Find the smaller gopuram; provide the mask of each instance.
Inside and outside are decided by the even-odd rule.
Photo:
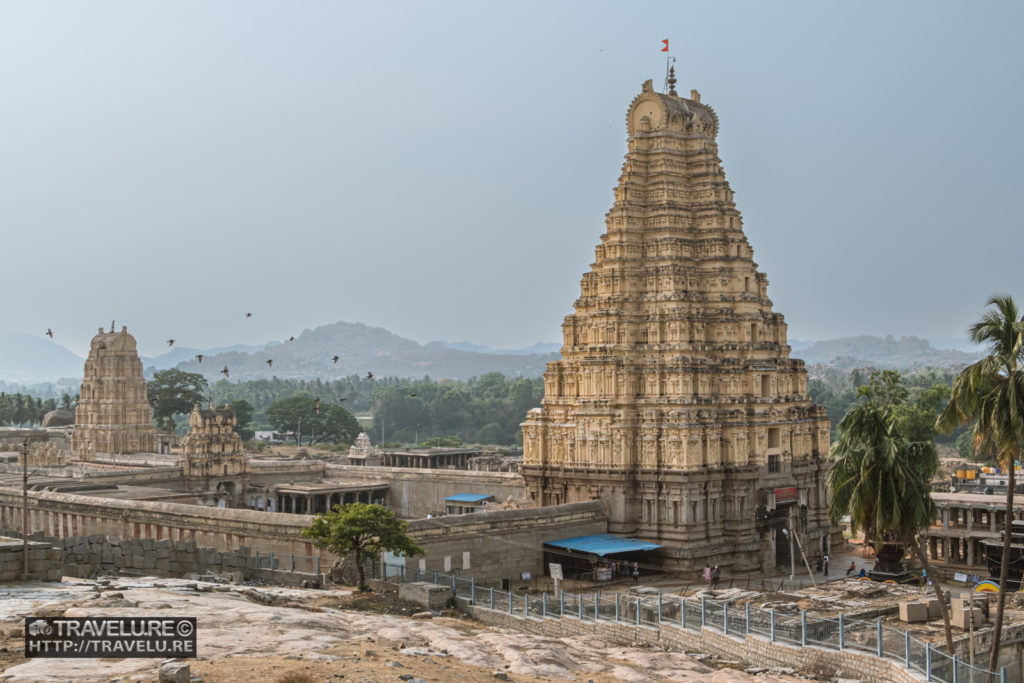
[[[109,333],[100,328],[96,336],[92,339],[89,353],[85,363],[79,401],[75,414],[75,424],[71,449],[78,459],[91,460],[96,453],[112,454],[151,453],[156,451],[156,433],[152,423],[152,411],[148,400],[142,365],[138,355],[136,341],[124,326],[120,332],[114,332],[113,325]]]
[[[240,436],[233,430],[238,421],[230,407],[201,409],[199,405],[195,405],[189,417],[189,432],[182,442],[181,465],[185,479],[193,490],[216,490],[226,494],[220,500],[228,498],[233,504],[238,494],[246,490],[246,459]]]

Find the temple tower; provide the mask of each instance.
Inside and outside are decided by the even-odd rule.
[[[524,424],[524,474],[528,495],[542,505],[601,499],[606,503],[611,532],[635,535],[663,544],[667,566],[696,569],[708,563],[746,570],[789,562],[790,543],[782,528],[794,527],[808,555],[828,548],[825,460],[829,449],[829,422],[823,408],[810,403],[804,362],[790,358],[783,315],[772,311],[766,276],[758,271],[717,152],[718,117],[695,90],[688,99],[675,94],[673,76],[668,94],[656,93],[648,80],[627,111],[628,151],[594,264],[583,277],[574,313],[564,318],[561,360],[547,364],[543,407],[530,411]]]
[[[189,417],[189,432],[182,444],[181,464],[186,484],[190,489],[209,498],[209,504],[231,507],[238,505],[248,486],[246,459],[242,442],[238,433],[233,430],[238,421],[230,406],[215,409],[212,404],[205,410],[196,405]]]
[[[138,356],[135,338],[123,327],[121,332],[114,332],[112,327],[109,333],[100,328],[93,340],[85,364],[83,380],[75,416],[75,427],[72,439],[72,450],[79,459],[90,460],[97,452],[116,455],[142,452],[156,452],[156,434],[152,422],[152,411],[148,401],[142,365]]]

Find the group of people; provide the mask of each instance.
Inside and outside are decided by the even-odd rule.
[[[828,554],[818,555],[815,558],[815,563],[816,571],[823,572],[823,575],[827,577],[829,572],[830,558]]]
[[[706,565],[703,571],[703,578],[710,588],[716,588],[719,582],[720,576],[720,570],[717,564],[713,567]]]

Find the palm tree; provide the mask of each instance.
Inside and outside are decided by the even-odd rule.
[[[930,526],[936,515],[936,509],[930,495],[930,482],[939,466],[937,453],[933,440],[909,442],[902,432],[893,410],[894,406],[872,394],[865,386],[860,393],[868,398],[850,410],[838,425],[839,437],[830,454],[831,463],[827,476],[832,495],[829,512],[831,524],[837,525],[844,514],[850,514],[851,531],[863,530],[866,540],[871,539],[878,552],[885,546],[910,547],[921,562],[928,577],[935,577],[919,538],[921,532]],[[932,582],[942,613],[948,652],[954,652],[949,613],[937,577]]]
[[[1014,513],[1015,461],[1019,459],[1024,441],[1024,319],[1012,298],[1008,296],[995,296],[986,303],[991,307],[970,330],[970,337],[974,342],[988,347],[988,355],[961,371],[954,381],[950,400],[936,422],[936,428],[948,433],[957,427],[976,420],[975,432],[978,439],[994,447],[1001,467],[1008,471],[1008,479],[1003,546],[1000,573],[1000,588],[989,668],[995,670],[998,660],[1008,578]]]

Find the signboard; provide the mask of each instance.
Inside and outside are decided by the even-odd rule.
[[[776,505],[783,503],[797,502],[797,487],[786,487],[784,488],[778,488],[774,489],[774,496]]]
[[[558,563],[549,563],[549,572],[552,578],[557,581],[563,579],[562,569],[562,565]]]
[[[966,573],[962,573],[956,572],[958,573],[954,573],[954,581],[961,582],[968,582],[968,577]]]

